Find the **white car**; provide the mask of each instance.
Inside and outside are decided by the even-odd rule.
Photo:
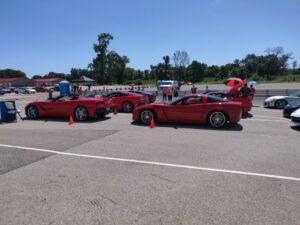
[[[283,109],[287,104],[291,104],[298,103],[300,102],[300,92],[296,92],[288,96],[273,96],[268,98],[264,100],[264,106],[265,108],[274,107],[279,109]]]
[[[172,88],[170,89],[178,88],[179,86],[177,81],[173,80],[165,80],[167,81],[162,81],[160,85],[159,86],[160,89],[163,89],[165,87]]]
[[[19,87],[21,88],[17,88],[14,90],[16,94],[36,94],[37,92],[36,90],[29,87]]]
[[[298,109],[292,113],[291,116],[291,122],[292,122],[294,126],[300,126],[300,109]]]

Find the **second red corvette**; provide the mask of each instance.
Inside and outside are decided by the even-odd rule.
[[[238,102],[231,102],[215,96],[207,95],[195,94],[191,94],[178,99],[170,103],[166,103],[162,102],[158,103],[154,103],[147,105],[141,106],[135,109],[133,113],[133,120],[141,122],[145,124],[150,124],[152,118],[157,122],[185,123],[196,124],[209,124],[214,127],[222,127],[228,123],[238,123],[241,117],[242,111],[242,104]]]
[[[145,96],[138,94],[126,92],[118,91],[107,94],[105,97],[107,98],[111,98],[113,102],[115,108],[117,108],[117,110],[123,111],[127,113],[131,113],[134,109],[135,108],[141,105],[148,104],[149,102],[148,98]]]

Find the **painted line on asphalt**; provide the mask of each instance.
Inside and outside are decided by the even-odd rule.
[[[274,122],[285,123],[289,122],[288,123],[291,121],[279,120],[274,120],[260,119],[255,119],[249,118],[251,119],[246,119],[241,121],[252,121],[267,122]]]
[[[276,117],[266,116],[258,116],[254,115],[254,118],[268,118],[272,119],[283,120],[287,121],[287,119],[283,118]]]
[[[61,155],[72,156],[86,158],[97,159],[108,160],[113,161],[128,162],[139,164],[153,165],[158,166],[169,167],[187,169],[215,172],[233,174],[244,175],[260,177],[272,178],[277,179],[295,181],[299,181],[300,183],[300,178],[276,175],[259,173],[248,172],[232,170],[221,169],[204,167],[191,166],[178,164],[174,164],[158,162],[139,160],[130,159],[122,158],[107,157],[101,156],[82,154],[66,152],[62,152],[58,151],[45,149],[35,148],[19,146],[0,144],[0,147],[19,149],[23,150],[34,151],[51,153]]]

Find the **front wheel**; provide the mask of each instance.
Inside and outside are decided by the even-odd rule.
[[[283,109],[287,104],[287,101],[283,99],[280,99],[275,102],[275,107],[279,109]]]
[[[150,110],[143,110],[140,114],[140,122],[144,124],[148,125],[150,124],[152,119],[155,119],[154,113]]]
[[[212,112],[209,116],[208,120],[209,124],[213,127],[219,128],[224,126],[225,125],[227,121],[226,116],[223,112],[219,111],[214,111],[216,112]]]
[[[28,106],[26,110],[26,116],[31,119],[37,119],[38,117],[38,109],[34,106]]]
[[[124,102],[122,107],[124,112],[127,113],[131,113],[133,111],[134,107],[134,105],[130,102]]]
[[[84,121],[88,119],[88,113],[86,108],[82,106],[80,106],[76,108],[74,113],[75,119],[80,121]]]

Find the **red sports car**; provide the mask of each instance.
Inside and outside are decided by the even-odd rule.
[[[113,102],[114,106],[118,110],[128,113],[132,112],[134,109],[135,108],[141,105],[148,104],[149,102],[147,101],[149,101],[147,97],[142,95],[133,93],[118,91],[107,94],[105,97],[107,98],[111,98]]]
[[[228,122],[232,123],[236,123],[240,120],[242,111],[242,107],[241,103],[237,102],[233,102],[225,100],[216,96],[208,95],[194,94],[190,94],[176,100],[170,103],[166,103],[162,102],[158,103],[154,103],[147,105],[141,106],[135,109],[133,113],[133,120],[141,122],[145,124],[149,124],[153,118],[157,122],[171,122],[180,123],[203,124],[207,123],[214,127],[222,127]]]
[[[236,96],[232,96],[229,92],[215,91],[206,91],[208,92],[204,92],[204,94],[211,95],[213,95],[221,98],[225,98],[230,101],[236,102],[240,102],[242,105],[242,109],[243,113],[249,113],[247,112],[251,111],[252,105],[252,97],[250,96],[244,97]]]
[[[25,109],[26,116],[31,119],[35,119],[41,117],[68,117],[73,116],[76,120],[83,121],[93,117],[96,115],[102,117],[103,117],[112,111],[113,105],[111,99],[101,98],[81,98],[76,95],[68,95],[64,96],[60,96],[52,100],[44,101],[40,101],[32,102],[27,105]]]

